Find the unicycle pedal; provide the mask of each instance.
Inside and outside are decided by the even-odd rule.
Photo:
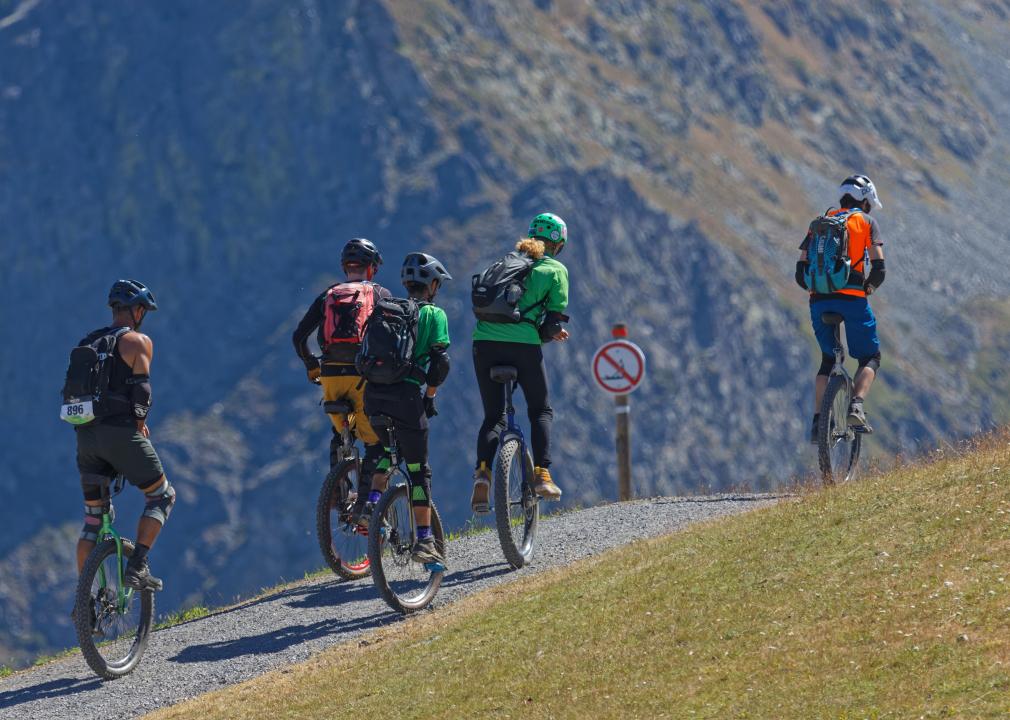
[[[428,562],[423,565],[426,571],[433,573],[444,573],[447,568],[444,563],[436,562]]]

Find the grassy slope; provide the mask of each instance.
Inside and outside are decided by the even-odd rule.
[[[476,596],[447,609],[382,632],[369,643],[335,648],[308,662],[155,714],[156,718],[323,717],[339,713],[370,717],[395,707],[399,717],[963,717],[1007,716],[1010,685],[1010,598],[1004,565],[1010,531],[1010,438],[1003,436],[962,455],[938,455],[928,464],[902,469],[852,486],[805,495],[799,500],[622,549],[601,558]],[[372,683],[364,685],[362,666],[374,668]]]

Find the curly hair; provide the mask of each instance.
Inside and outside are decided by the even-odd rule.
[[[520,252],[535,260],[540,260],[545,255],[545,245],[543,241],[530,238],[524,238],[517,242],[515,249]]]

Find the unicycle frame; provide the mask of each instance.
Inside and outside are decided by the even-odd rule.
[[[134,593],[134,589],[124,587],[124,576],[122,538],[113,526],[111,507],[111,498],[119,494],[123,489],[125,480],[124,476],[118,475],[113,479],[105,479],[100,485],[101,498],[103,513],[95,544],[96,549],[107,539],[111,538],[116,544],[116,563],[118,575],[117,582],[117,612],[123,613]],[[98,573],[99,587],[104,590],[107,586],[108,582],[106,577],[104,565],[101,565]],[[109,488],[110,482],[114,485],[111,495]]]
[[[834,484],[841,470],[842,482],[850,480],[855,476],[861,451],[862,435],[848,425],[848,411],[854,391],[854,381],[844,367],[845,353],[841,337],[841,327],[845,319],[833,324],[834,345],[833,349],[835,361],[829,374],[824,397],[819,410],[821,426],[818,431],[818,458],[824,482],[828,484]],[[846,457],[837,468],[832,456],[842,441],[846,444]],[[842,398],[844,408],[839,416],[837,401]],[[842,386],[835,392],[832,388],[837,386],[839,380]]]
[[[395,427],[391,424],[387,429],[389,440],[390,468],[386,487],[382,494],[387,493],[396,488],[404,486],[409,487],[409,478],[401,466],[396,439]],[[417,538],[417,524],[413,506],[411,502],[409,516],[410,520],[411,538]],[[438,566],[426,562],[425,569],[433,573],[444,572],[446,569],[444,565]],[[411,495],[408,491],[408,503]]]
[[[520,426],[516,421],[516,412],[513,399],[516,384],[516,380],[510,380],[505,383],[506,401],[506,426],[499,435],[499,448],[503,447],[507,440],[514,438],[520,443],[521,450],[520,459],[526,458],[527,447],[524,435]],[[523,484],[529,486],[531,478],[527,477],[526,462],[521,462]]]

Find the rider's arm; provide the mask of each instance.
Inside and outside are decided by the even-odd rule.
[[[322,307],[325,293],[317,297],[310,306],[294,331],[292,339],[296,352],[305,365],[307,370],[312,370],[319,367],[318,360],[311,352],[308,346],[308,339],[323,321]]]
[[[152,390],[150,382],[150,370],[153,357],[153,343],[149,337],[136,331],[131,331],[123,335],[119,342],[119,353],[125,363],[131,367],[132,375],[127,381],[133,413],[138,429],[146,434],[146,418],[152,402]]]
[[[809,264],[808,253],[808,249],[811,236],[809,232],[800,246],[800,256],[796,263],[794,279],[799,286],[804,290],[808,289],[805,278],[806,270]]]
[[[431,339],[428,350],[430,361],[426,374],[427,395],[432,398],[437,392],[437,388],[446,380],[450,367],[449,357],[447,351],[450,344],[447,317],[442,309],[432,306],[431,311],[426,314],[426,319],[433,324],[430,335]]]
[[[567,339],[568,334],[562,325],[571,319],[564,312],[567,308],[569,300],[569,282],[567,268],[560,266],[554,272],[554,281],[547,295],[546,312],[545,318],[539,329],[541,339],[546,342],[555,339],[560,340]]]
[[[872,293],[883,284],[885,277],[885,267],[883,243],[879,230],[879,225],[875,218],[867,216],[870,222],[870,245],[868,252],[871,265],[871,269],[866,279],[865,288],[868,293]]]

